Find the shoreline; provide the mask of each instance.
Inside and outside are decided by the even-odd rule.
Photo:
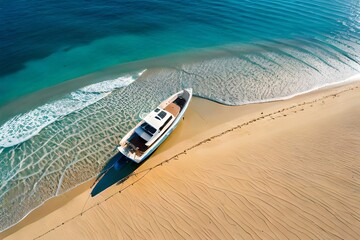
[[[261,100],[245,102],[240,102],[235,104],[228,102],[215,99],[211,99],[204,96],[195,96],[224,105],[229,106],[240,106],[254,104],[270,103],[272,102],[288,100],[298,96],[321,90],[335,87],[340,86],[346,84],[350,84],[357,81],[360,81],[360,73],[351,76],[343,80],[337,82],[327,83],[323,85],[316,86],[308,90],[301,92],[296,93],[285,97],[273,98]],[[35,130],[33,134],[26,137],[26,140],[22,140],[15,144],[4,147],[5,146],[0,146],[0,153],[6,148],[10,148],[29,140],[36,135],[43,129],[55,122],[60,118],[66,117],[68,115],[74,112],[80,111],[87,107],[92,105],[106,97],[104,96],[95,101],[88,104],[88,105],[77,108],[63,115],[59,115],[56,119],[48,123],[40,125],[36,131]],[[53,98],[46,102],[41,103],[44,105],[34,105],[34,107],[29,109],[23,113],[12,114],[11,117],[6,120],[0,118],[0,126],[12,120],[15,116],[19,116],[19,114],[28,114],[38,108],[47,104],[53,104],[58,101],[64,100],[66,95],[62,95],[62,97],[58,96],[58,98]],[[77,78],[67,82],[65,82],[49,88],[36,92],[25,97],[26,100],[28,97],[34,99],[34,95],[42,95],[42,91],[46,92],[46,95],[48,90],[53,88],[56,89],[61,86],[62,89],[70,83],[68,82],[76,81]],[[146,69],[139,72],[138,79],[135,79],[135,81],[141,81],[142,74],[145,72],[145,76],[150,73],[151,74],[157,71],[156,69]],[[115,80],[121,78],[125,78],[126,75],[117,76],[114,74],[111,76],[116,78],[112,79],[104,80],[103,82]],[[114,88],[106,94],[110,94],[114,91],[125,87]],[[16,100],[13,104],[18,105],[24,99]],[[78,90],[74,89],[66,93],[68,94],[82,89],[80,87]],[[85,78],[96,74],[90,74],[79,78]],[[7,104],[4,109],[1,105],[0,110],[4,110],[6,113]],[[94,84],[98,84],[102,82],[103,81],[84,86],[86,87]],[[9,106],[14,109],[19,109],[13,106],[10,104]],[[104,78],[105,74],[102,78]]]
[[[232,132],[257,121],[273,117],[284,112],[290,111],[298,107],[310,105],[343,93],[351,90],[345,90],[353,88],[353,90],[359,86],[358,82],[352,82],[344,85],[317,90],[286,100],[239,106],[225,106],[214,103],[206,103],[205,109],[201,109],[207,100],[196,98],[192,107],[184,117],[194,119],[204,117],[204,111],[215,108],[217,113],[221,112],[222,119],[216,116],[211,116],[206,119],[209,129],[203,132],[204,128],[200,128],[196,130],[196,126],[183,126],[184,124],[179,125],[178,129],[174,131],[174,135],[170,135],[169,139],[157,150],[151,162],[147,161],[139,170],[139,172],[150,170],[156,167],[187,154],[187,152]],[[0,233],[1,238],[7,237],[20,231],[29,226],[40,221],[63,207],[78,197],[84,195],[92,180],[90,180],[61,195],[50,199],[38,208],[29,213],[21,222]],[[118,189],[114,194],[114,190],[117,186],[105,192],[111,195],[105,194],[101,196],[105,201],[118,193]],[[240,124],[244,119],[249,120]],[[135,176],[131,179],[138,181]],[[51,203],[52,200],[59,203]],[[62,222],[58,227],[63,225]],[[260,112],[265,114],[259,114]]]
[[[77,196],[88,190],[92,184],[95,178],[89,180],[78,185],[59,195],[50,198],[44,201],[41,205],[36,208],[32,210],[17,223],[5,229],[4,231],[0,232],[0,238],[4,238],[12,234],[22,228],[42,218],[52,212],[62,207]]]
[[[143,59],[135,60],[105,67],[88,73],[70,78],[59,83],[38,89],[17,97],[9,99],[0,104],[0,110],[3,114],[0,117],[0,123],[1,125],[15,116],[39,107],[47,103],[61,99],[64,95],[69,94],[89,85],[98,83],[103,81],[112,80],[122,76],[147,69],[151,70],[162,69],[177,69],[183,65],[196,63],[212,59],[232,57],[236,53],[241,53],[247,50],[242,50],[235,44],[226,44],[224,45],[216,45],[203,48],[193,49],[188,49],[184,52],[180,51],[151,57]],[[295,93],[286,97],[280,98],[269,98],[265,100],[237,103],[237,105],[242,104],[248,104],[265,102],[270,101],[275,101],[289,98],[325,87],[337,83],[326,83],[321,86],[316,85],[310,89],[305,91]],[[342,79],[339,83],[343,82],[352,77],[351,73],[347,73],[339,77],[331,79],[333,75],[323,79],[331,80]],[[248,43],[240,47],[247,46],[256,51],[258,46]],[[352,74],[359,75],[359,69],[353,69]],[[295,44],[297,40],[288,40],[287,43]],[[235,105],[224,101],[218,103]],[[255,43],[260,45],[262,41]],[[274,42],[272,46],[278,46]],[[213,101],[218,101],[215,99],[210,99]]]
[[[316,86],[308,90],[290,95],[285,97],[267,99],[263,100],[248,102],[243,102],[236,105],[219,101],[218,101],[201,96],[196,96],[198,97],[227,106],[236,106],[234,107],[240,106],[253,104],[272,103],[270,102],[285,101],[302,95],[311,94],[309,93],[325,90],[334,88],[354,83],[360,81],[360,73],[352,75],[352,76],[345,79],[337,82],[327,83],[323,85],[319,86]]]

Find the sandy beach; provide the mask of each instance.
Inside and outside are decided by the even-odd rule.
[[[185,119],[149,160],[144,163],[128,180],[121,184],[110,188],[95,198],[89,198],[92,180],[63,195],[52,199],[30,214],[20,223],[0,234],[0,239],[275,239],[360,239],[360,81],[353,83],[320,90],[283,101],[234,107],[222,105],[195,97],[185,115]]]

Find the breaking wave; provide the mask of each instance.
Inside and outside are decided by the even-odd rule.
[[[115,79],[105,81],[87,86],[69,94],[58,100],[43,105],[25,113],[15,116],[0,127],[0,154],[3,150],[3,148],[14,146],[27,140],[38,134],[43,128],[63,117],[69,114],[82,109],[96,102],[110,94],[113,90],[127,86],[133,82],[145,72],[144,70],[134,75],[128,75],[119,77]]]

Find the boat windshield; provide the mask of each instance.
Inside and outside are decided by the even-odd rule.
[[[156,129],[147,123],[145,121],[141,126],[142,129],[146,132],[152,136],[156,131]]]
[[[166,112],[162,111],[158,114],[159,117],[163,119],[166,115]]]

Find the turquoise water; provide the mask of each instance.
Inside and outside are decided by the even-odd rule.
[[[271,42],[275,40],[304,39],[312,42],[314,40],[321,44],[331,45],[326,41],[336,36],[352,42],[358,41],[359,21],[359,2],[355,0],[345,1],[304,0],[296,1],[270,0],[252,1],[198,1],[187,3],[180,1],[110,1],[106,3],[102,1],[46,1],[5,1],[0,8],[0,64],[0,106],[27,94],[113,65],[172,53],[230,44],[243,44],[266,40]]]
[[[185,4],[180,1],[117,1],[67,2],[13,1],[4,3],[0,9],[0,62],[2,67],[0,74],[0,230],[5,229],[18,221],[48,198],[60,194],[93,177],[112,154],[112,150],[122,136],[149,111],[169,95],[185,87],[192,87],[196,96],[231,105],[237,105],[283,99],[327,85],[342,81],[360,72],[360,1],[289,1],[275,0],[241,1],[200,1]]]

